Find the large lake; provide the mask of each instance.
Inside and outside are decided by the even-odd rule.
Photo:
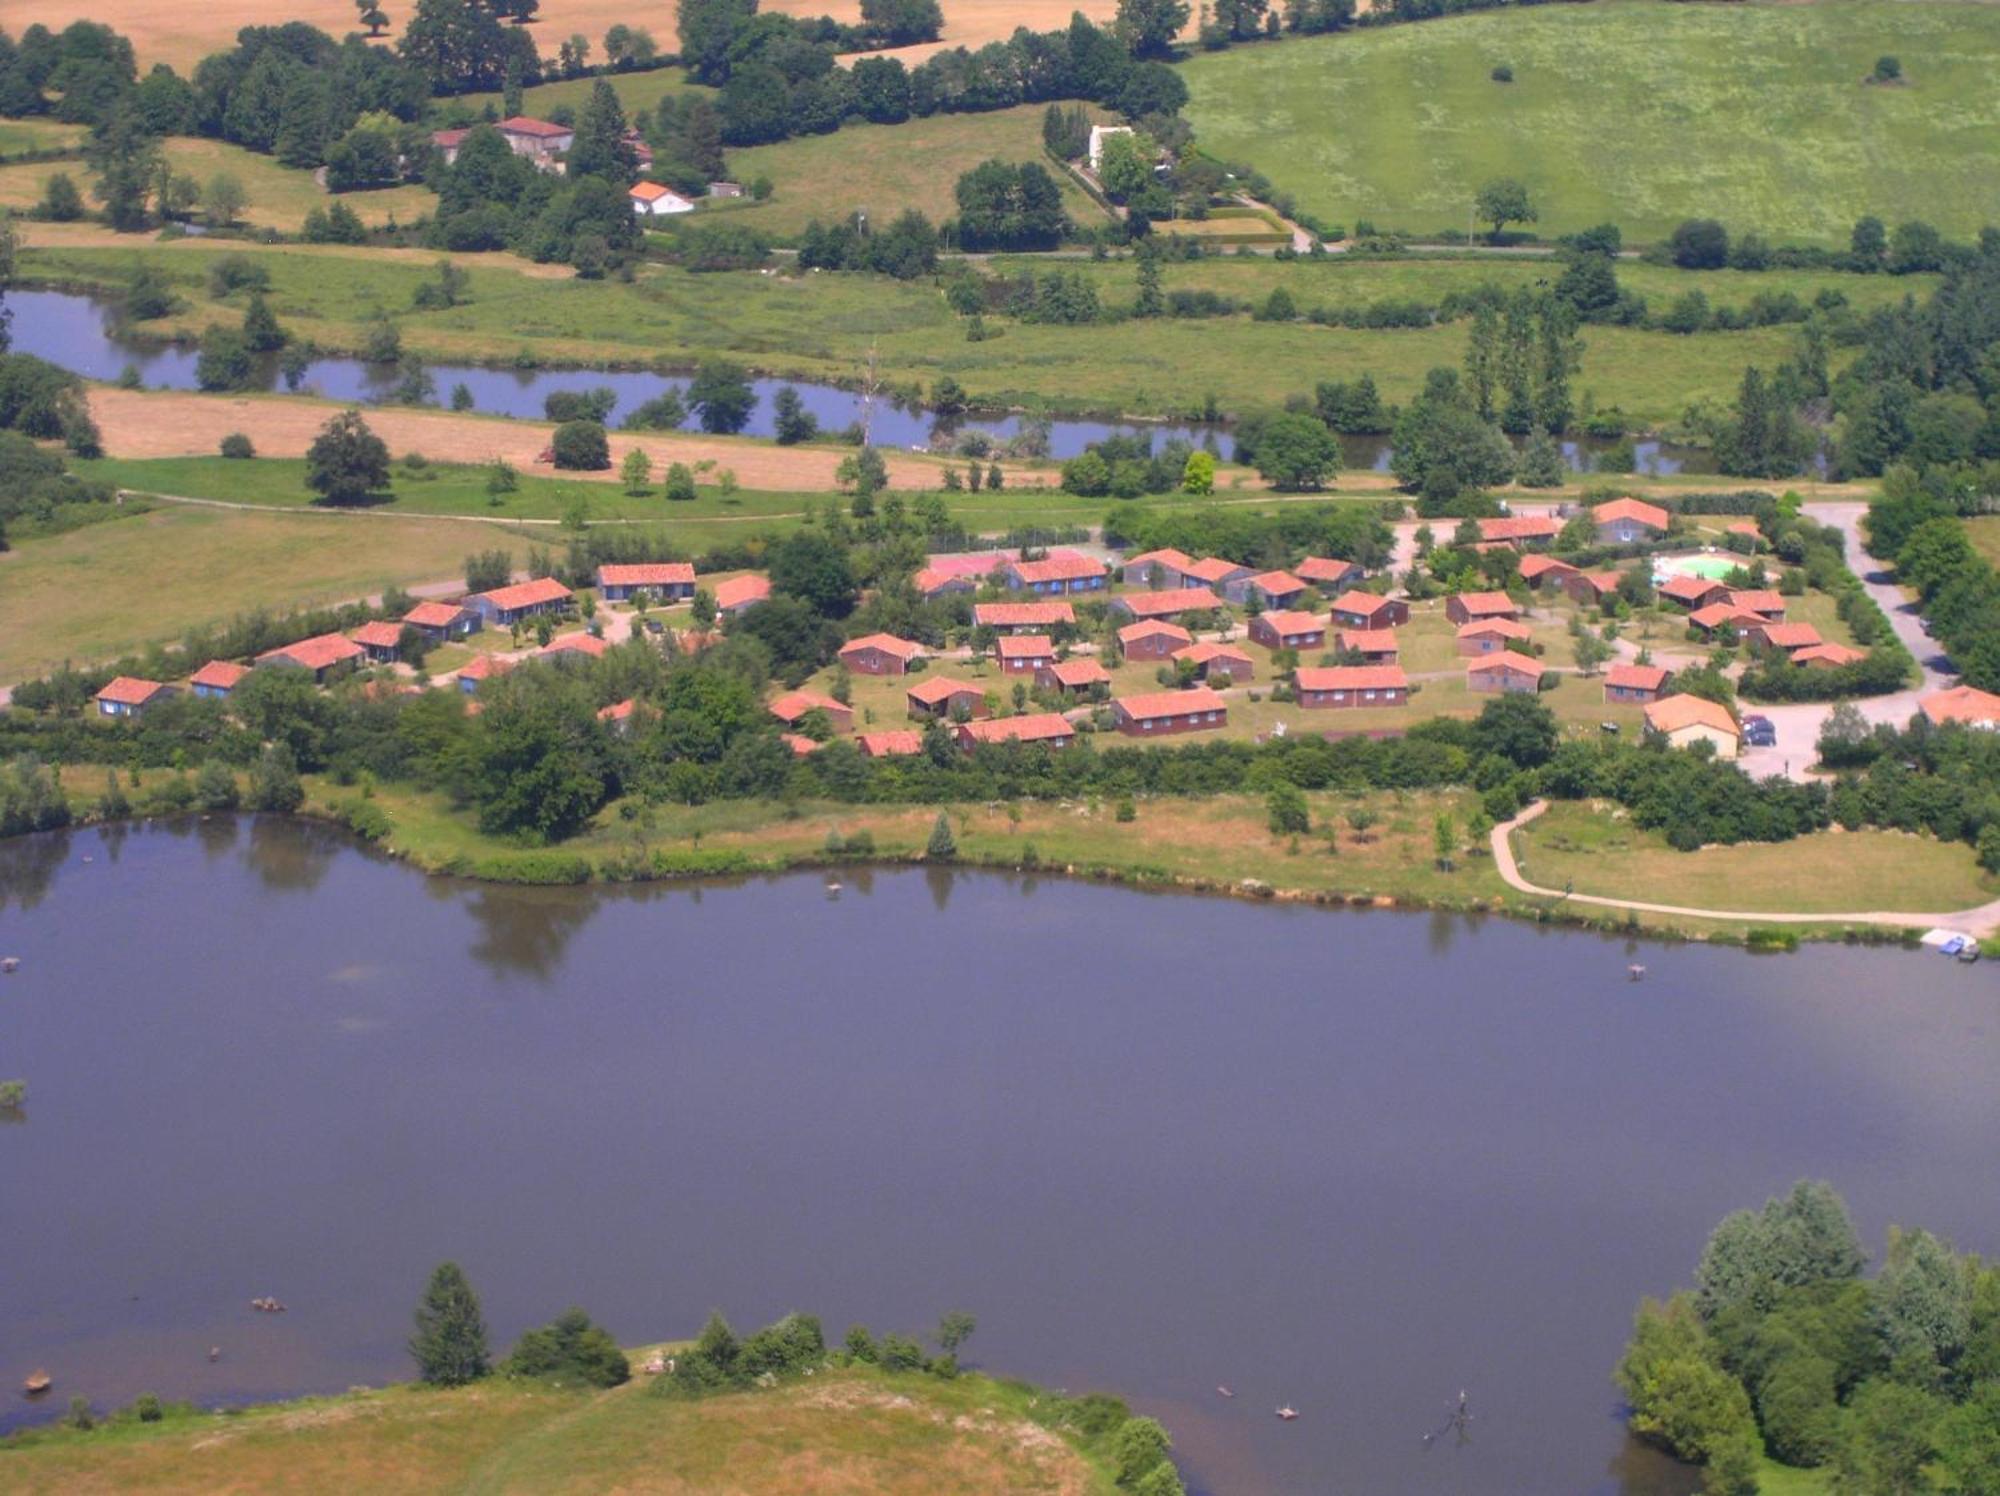
[[[11,1389],[35,1366],[105,1405],[148,1391],[220,1402],[401,1378],[410,1308],[433,1263],[464,1261],[500,1340],[576,1301],[630,1341],[693,1329],[714,1305],[746,1328],[797,1306],[843,1326],[920,1329],[954,1306],[979,1314],[974,1361],[1072,1389],[1113,1388],[1170,1423],[1192,1483],[1204,1491],[1646,1495],[1690,1489],[1683,1473],[1626,1442],[1609,1376],[1638,1295],[1684,1283],[1713,1221],[1810,1175],[1836,1182],[1876,1251],[1890,1221],[1929,1224],[1969,1249],[2000,1250],[2000,990],[1993,971],[1900,952],[1824,948],[1775,959],[1695,946],[1641,948],[1648,980],[1628,984],[1621,941],[1447,916],[1338,913],[931,870],[852,874],[836,898],[815,878],[609,892],[488,888],[425,879],[313,825],[246,819],[0,842],[0,951],[23,960],[0,984],[0,1074],[31,1081],[27,1121],[0,1129],[0,1417],[32,1416]],[[1471,1396],[1472,1442],[1423,1447],[1464,1388]],[[249,1311],[259,1293],[290,1304],[284,1316]]]

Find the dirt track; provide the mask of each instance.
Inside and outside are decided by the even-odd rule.
[[[251,438],[260,456],[301,457],[338,404],[290,396],[220,396],[167,391],[143,392],[96,386],[89,398],[108,453],[121,458],[145,458],[214,455],[224,435],[239,431]],[[612,469],[595,473],[563,473],[563,477],[617,482],[616,466],[633,446],[643,446],[659,471],[666,463],[712,461],[733,471],[744,488],[769,491],[830,492],[836,487],[835,470],[845,453],[825,447],[783,448],[753,441],[686,434],[649,433],[642,436],[611,434]],[[482,463],[501,456],[523,472],[553,474],[553,468],[535,461],[555,430],[551,424],[411,409],[369,408],[365,419],[397,456],[414,449],[435,462]],[[939,486],[940,464],[907,454],[885,453],[892,487],[925,490]],[[1038,479],[1025,473],[1009,476],[1014,486],[1033,486]]]

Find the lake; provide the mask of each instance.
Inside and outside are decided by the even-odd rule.
[[[0,1074],[30,1081],[26,1120],[0,1129],[0,1382],[46,1366],[57,1391],[35,1410],[7,1391],[4,1420],[53,1415],[70,1395],[248,1400],[406,1377],[409,1313],[431,1266],[457,1257],[481,1292],[497,1343],[577,1302],[630,1342],[694,1330],[713,1306],[744,1330],[796,1307],[881,1329],[922,1330],[952,1307],[980,1316],[971,1361],[1069,1389],[1110,1388],[1166,1420],[1196,1490],[1246,1492],[1683,1494],[1687,1474],[1626,1440],[1610,1375],[1638,1296],[1686,1283],[1713,1222],[1809,1176],[1836,1183],[1876,1253],[1890,1221],[1928,1225],[1970,1250],[2000,1249],[1992,1140],[2000,1134],[2000,1009],[1992,970],[1896,951],[1822,947],[1778,959],[1695,945],[1642,947],[1649,978],[1629,984],[1625,941],[1498,920],[1261,905],[939,869],[849,873],[837,898],[815,876],[631,890],[515,889],[426,879],[317,825],[247,817],[0,842],[0,951],[23,959],[0,983]],[[1472,1441],[1423,1447],[1466,1389]],[[282,1316],[248,1310],[265,1293],[290,1305]]]
[[[71,292],[14,290],[6,298],[15,315],[13,346],[93,380],[113,381],[129,367],[151,388],[195,390],[196,347],[141,335],[122,322],[116,304]],[[454,385],[465,384],[478,411],[541,421],[548,394],[605,387],[616,395],[611,424],[668,389],[684,392],[689,381],[641,371],[527,370],[471,365],[429,364],[438,401],[448,400]],[[1049,455],[1066,459],[1113,435],[1145,437],[1154,449],[1175,438],[1229,457],[1234,447],[1227,424],[1131,422],[1067,417],[1050,420]],[[924,407],[877,399],[866,413],[873,441],[879,446],[927,448],[939,426],[959,435],[980,431],[999,442],[1020,434],[1019,415],[972,413],[946,422]],[[745,434],[769,438],[774,430],[776,393],[791,386],[828,435],[862,423],[865,400],[853,390],[813,381],[753,379],[757,402]],[[389,399],[401,376],[395,364],[372,364],[346,356],[322,355],[311,360],[299,392],[371,404]],[[1654,475],[1714,471],[1712,453],[1648,439],[1634,442],[1636,471]],[[1344,469],[1387,472],[1394,454],[1385,436],[1348,435],[1340,437]],[[1560,443],[1571,469],[1588,471],[1612,441],[1588,437]],[[284,388],[275,354],[256,359],[256,385],[267,392]]]

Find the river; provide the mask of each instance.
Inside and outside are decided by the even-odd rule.
[[[132,368],[147,387],[194,390],[197,348],[143,336],[121,322],[116,305],[72,292],[15,290],[6,299],[15,313],[14,346],[91,379],[109,382]],[[462,382],[478,411],[540,421],[550,393],[609,387],[617,397],[612,424],[666,390],[685,391],[687,380],[639,371],[527,370],[470,365],[427,364],[441,401]],[[1064,417],[1050,421],[1049,455],[1066,459],[1113,435],[1147,437],[1154,447],[1176,438],[1230,457],[1234,443],[1227,424],[1134,422]],[[864,398],[855,391],[812,381],[759,379],[751,381],[758,400],[745,433],[765,438],[773,434],[775,394],[789,385],[829,434],[862,422]],[[313,359],[300,384],[300,392],[368,404],[389,399],[401,375],[394,364],[370,364],[351,357],[324,355]],[[869,414],[869,429],[877,446],[927,448],[941,420],[933,411],[878,398]],[[1647,439],[1634,442],[1636,470],[1650,476],[1714,471],[1712,455],[1703,450]],[[1344,469],[1388,472],[1393,454],[1386,436],[1341,436]],[[943,424],[958,434],[983,432],[998,442],[1020,434],[1019,415],[972,413]],[[1613,442],[1584,437],[1561,443],[1571,469],[1587,472]],[[275,355],[256,360],[256,386],[267,392],[284,388]]]
[[[961,1306],[980,1316],[972,1361],[1074,1390],[1112,1388],[1168,1421],[1195,1489],[1232,1493],[1685,1493],[1687,1473],[1627,1442],[1609,1375],[1639,1296],[1685,1283],[1714,1221],[1809,1176],[1835,1181],[1875,1251],[1890,1221],[1930,1225],[1968,1249],[2000,1249],[1992,1144],[2000,1132],[2000,1017],[1991,970],[1895,951],[1823,947],[1776,959],[1697,945],[1644,947],[1647,981],[1629,984],[1621,940],[1440,914],[1333,912],[932,869],[850,873],[837,897],[808,875],[702,887],[518,889],[429,880],[318,825],[245,817],[0,842],[0,951],[23,959],[0,983],[0,1074],[29,1079],[26,1120],[0,1130],[0,1379],[49,1368],[57,1391],[120,1404],[143,1390],[219,1403],[405,1377],[409,1312],[433,1263],[463,1261],[500,1342],[575,1301],[630,1341],[691,1330],[717,1305],[744,1329],[791,1309],[912,1331]],[[1464,1388],[1471,1397],[1471,1442],[1423,1447]],[[247,1309],[260,1293],[290,1305],[282,1316]],[[8,1393],[4,1421],[37,1415]]]

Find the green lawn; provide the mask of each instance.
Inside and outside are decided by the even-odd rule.
[[[77,148],[81,145],[87,133],[86,126],[66,124],[44,119],[0,118],[0,157],[30,151]]]
[[[1980,873],[1969,845],[1889,831],[1825,832],[1780,843],[1750,843],[1683,853],[1670,849],[1662,836],[1583,804],[1562,801],[1514,836],[1525,876],[1542,887],[1559,888],[1571,882],[1577,892],[1693,907],[1741,911],[1849,912],[1892,911],[1948,912],[1977,905],[1995,896],[1995,881]]]
[[[1187,113],[1207,151],[1261,169],[1315,215],[1352,227],[1358,219],[1417,232],[1466,227],[1473,196],[1484,181],[1510,175],[1528,185],[1545,236],[1613,220],[1633,239],[1660,240],[1684,217],[1709,216],[1780,239],[1842,245],[1855,218],[1872,212],[1890,223],[1921,217],[1964,239],[1994,219],[2000,150],[2000,98],[1989,85],[2000,60],[2000,11],[1981,3],[1834,1],[1812,4],[1669,5],[1617,2],[1496,11],[1198,56],[1182,68],[1192,96]],[[1881,89],[1861,81],[1881,54],[1901,57],[1906,83]],[[1514,69],[1513,84],[1491,82],[1489,72],[1503,62]]]
[[[2000,516],[1975,516],[1963,521],[1967,535],[1976,550],[1992,564],[2000,567]]]
[[[985,402],[1163,415],[1197,411],[1210,394],[1232,411],[1274,405],[1326,378],[1371,372],[1389,402],[1412,398],[1429,368],[1461,361],[1467,324],[1371,331],[1250,320],[1128,320],[1085,327],[1024,325],[999,317],[988,320],[995,337],[973,344],[935,286],[844,274],[696,274],[650,265],[631,284],[550,278],[500,256],[472,265],[468,303],[441,311],[410,311],[417,286],[434,275],[423,255],[301,254],[236,246],[148,246],[136,240],[131,248],[32,247],[21,255],[23,279],[120,287],[138,255],[149,257],[182,288],[186,305],[157,329],[190,331],[240,319],[240,306],[206,299],[206,272],[215,253],[254,253],[272,272],[272,306],[290,329],[334,350],[359,347],[366,317],[378,309],[397,316],[407,348],[428,358],[507,362],[523,351],[547,361],[685,365],[723,352],[768,373],[852,382],[876,349],[883,377],[896,387],[927,387],[947,373]],[[1729,400],[1747,363],[1771,366],[1791,355],[1797,329],[1778,327],[1681,337],[1626,328],[1587,327],[1576,389],[1648,426],[1675,422],[1693,400]],[[1243,300],[1282,275],[1310,287],[1306,305],[1409,294],[1433,301],[1485,279],[1523,274],[1518,266],[1470,266],[1458,261],[1282,267],[1246,260],[1171,267],[1169,286],[1241,282]],[[1104,279],[1108,302],[1124,301],[1130,267],[1075,261],[1063,266]],[[1729,300],[1747,300],[1765,277],[1723,275]],[[1820,277],[1874,298],[1905,289],[1846,277]],[[1675,274],[1633,268],[1633,281],[1670,288]]]
[[[741,183],[768,176],[776,189],[769,200],[730,218],[781,235],[795,235],[813,217],[830,223],[865,209],[874,223],[884,224],[905,208],[916,208],[935,222],[957,215],[954,187],[960,176],[988,159],[1043,163],[1056,178],[1070,216],[1084,225],[1103,224],[1106,215],[1069,177],[1048,163],[1041,142],[1042,105],[1027,105],[991,113],[937,115],[892,126],[852,123],[832,134],[799,137],[775,144],[731,150],[728,169]]]

